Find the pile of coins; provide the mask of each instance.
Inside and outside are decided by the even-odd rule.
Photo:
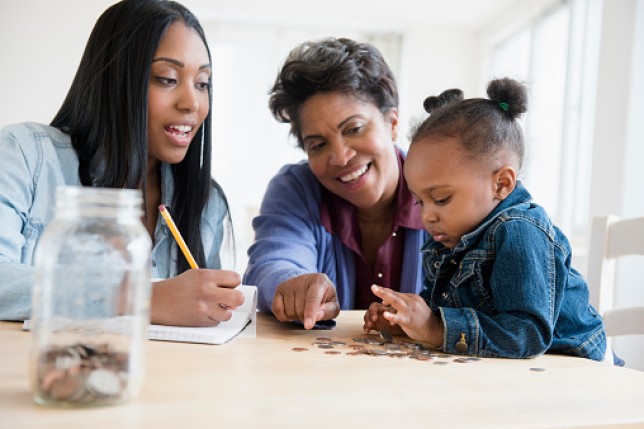
[[[37,396],[44,401],[77,404],[115,403],[127,398],[128,368],[129,364],[128,354],[111,350],[108,344],[101,344],[94,346],[76,344],[68,347],[51,348],[39,356],[38,367],[36,382]]]
[[[338,355],[343,353],[341,349],[345,349],[344,354],[350,356],[357,356],[362,355],[376,357],[405,358],[413,359],[421,361],[433,361],[434,364],[441,365],[445,365],[451,356],[431,349],[422,344],[409,341],[394,340],[391,335],[385,332],[381,332],[379,336],[375,335],[366,335],[362,337],[352,338],[353,343],[347,345],[347,342],[334,340],[329,337],[317,337],[312,344],[319,349],[325,349],[325,354],[334,355]],[[462,363],[480,362],[481,358],[473,357],[459,357],[452,360],[453,362]],[[294,347],[292,351],[303,352],[309,350],[304,347]]]

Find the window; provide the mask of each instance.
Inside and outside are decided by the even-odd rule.
[[[524,122],[526,142],[526,160],[522,177],[536,201],[544,206],[554,221],[573,241],[584,239],[589,220],[590,174],[595,93],[601,4],[600,0],[572,0],[558,5],[493,46],[491,57],[491,75],[495,77],[508,76],[524,81],[528,85],[530,104]]]

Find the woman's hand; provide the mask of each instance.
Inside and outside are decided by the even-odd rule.
[[[371,289],[374,294],[382,300],[381,307],[390,307],[395,311],[391,311],[387,308],[383,309],[378,315],[390,322],[392,326],[397,325],[411,338],[418,341],[430,343],[432,345],[438,347],[442,346],[444,334],[444,328],[441,321],[431,310],[425,301],[419,295],[396,292],[386,288],[372,285]],[[365,329],[367,327],[365,315]]]
[[[302,275],[288,280],[280,284],[276,289],[271,309],[276,318],[283,322],[298,320],[303,321],[304,329],[312,329],[317,321],[333,319],[339,314],[340,308],[337,298],[335,286],[325,274],[319,273]]]
[[[232,311],[244,303],[244,295],[234,288],[241,283],[241,276],[235,272],[226,270],[191,269],[173,278],[153,283],[151,306],[151,323],[165,325],[188,326],[211,326],[216,325],[221,321],[229,320],[232,316]]]

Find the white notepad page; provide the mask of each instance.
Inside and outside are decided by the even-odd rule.
[[[148,339],[153,340],[213,344],[223,344],[238,336],[242,338],[256,338],[256,330],[257,287],[247,285],[241,285],[236,288],[244,294],[244,304],[232,311],[232,318],[215,326],[207,327],[187,327],[158,325],[150,324],[148,332]],[[113,329],[118,330],[119,325],[127,326],[127,317],[120,317],[115,319],[109,319]],[[105,319],[88,320],[88,324],[102,324],[106,323]],[[31,330],[30,319],[23,322],[23,330]]]

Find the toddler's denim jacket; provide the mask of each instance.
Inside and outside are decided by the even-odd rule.
[[[566,237],[550,220],[544,209],[531,202],[531,196],[520,181],[514,191],[472,232],[463,236],[453,251],[430,238],[422,248],[426,287],[421,294],[432,310],[439,313],[445,328],[443,348],[445,352],[492,357],[521,358],[537,356],[548,351],[599,360],[604,358],[606,347],[606,336],[601,317],[589,303],[589,289],[584,279],[571,265],[571,249]]]

